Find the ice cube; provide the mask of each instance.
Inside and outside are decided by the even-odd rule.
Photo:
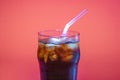
[[[60,38],[50,38],[49,42],[51,43],[58,44],[62,41],[61,40]]]
[[[54,46],[54,44],[46,44],[47,48],[48,47]]]
[[[45,45],[48,47],[51,47],[58,46],[60,45],[50,44],[50,43]]]
[[[45,45],[39,42],[38,45],[38,53],[37,51],[38,55],[38,58],[41,59],[43,58],[45,51]]]
[[[48,59],[48,53],[44,54],[44,62],[46,63]]]
[[[68,48],[73,49],[78,48],[78,43],[71,43],[67,44]]]
[[[58,55],[53,51],[54,52],[49,53],[49,57],[51,61],[56,61],[58,59]]]
[[[62,37],[58,38],[50,38],[49,41],[51,43],[57,44],[64,43],[67,41],[67,37]]]
[[[74,56],[73,55],[69,55],[67,56],[62,58],[62,62],[63,61],[67,62],[72,60]]]
[[[38,54],[38,58],[41,59],[44,57],[44,52],[46,52],[42,49],[40,50],[39,50]]]

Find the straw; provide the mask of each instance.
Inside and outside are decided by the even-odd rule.
[[[62,33],[63,37],[64,36],[66,35],[68,30],[72,24],[76,22],[77,20],[83,16],[88,12],[87,9],[83,9],[85,10],[81,10],[83,11],[79,13],[79,14],[66,24],[64,29]]]
[[[51,38],[50,37],[49,42],[52,43],[56,44],[63,43],[65,42],[67,38],[66,35],[68,30],[72,24],[76,22],[76,21],[87,13],[87,9],[83,9],[85,10],[81,10],[83,11],[79,13],[79,14],[66,24],[64,29],[62,33],[62,36],[64,37],[60,38]]]

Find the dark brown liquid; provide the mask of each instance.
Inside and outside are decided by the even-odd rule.
[[[53,57],[53,59],[49,58],[51,56],[46,57],[48,58],[46,61],[45,57],[46,58],[44,54],[44,57],[39,57],[39,53],[40,53],[39,51],[41,51],[40,49],[44,50],[43,51],[44,52],[49,55],[50,53],[49,54],[44,51],[45,50],[47,50],[47,49],[44,45],[43,47],[38,49],[38,61],[39,61],[40,67],[41,80],[76,80],[77,71],[77,67],[80,56],[80,54],[79,47],[75,48],[73,51],[73,49],[71,50],[67,48],[69,47],[66,47],[67,42],[66,44],[60,44],[60,46],[59,47],[54,49],[55,54],[57,54],[57,58],[54,59]],[[60,55],[63,54],[68,54],[64,56],[65,55]],[[74,43],[72,42],[72,44],[76,44]],[[57,51],[55,50],[58,49]],[[67,58],[64,58],[65,57]]]

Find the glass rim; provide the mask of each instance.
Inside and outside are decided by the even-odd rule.
[[[38,32],[38,36],[51,37],[63,37],[63,35],[57,35],[57,36],[49,34],[45,34],[45,32],[52,32],[53,31],[58,32],[62,34],[63,30],[59,29],[55,29],[51,30],[43,30]],[[79,37],[80,33],[78,31],[68,30],[68,36],[67,34],[66,36],[68,37],[72,37],[78,35]],[[73,33],[71,34],[70,35],[69,33]]]

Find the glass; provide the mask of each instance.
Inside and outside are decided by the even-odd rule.
[[[77,70],[78,64],[80,57],[79,39],[79,33],[74,31],[68,31],[67,35],[65,36],[61,36],[62,32],[61,30],[46,30],[44,31],[38,32],[38,50],[37,54],[40,70],[40,74],[41,80],[76,80],[77,78]],[[60,41],[57,41],[58,40]]]

